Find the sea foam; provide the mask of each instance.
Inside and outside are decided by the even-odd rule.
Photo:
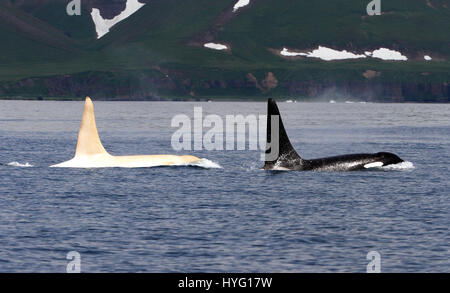
[[[394,164],[382,167],[383,170],[400,170],[398,171],[407,170],[411,170],[415,169],[415,167],[413,163],[408,161],[406,161],[396,164]]]
[[[23,164],[24,163],[20,163],[15,161],[13,162],[11,162],[7,164],[8,166],[15,167],[34,167],[34,165],[32,165],[27,162]]]
[[[210,160],[203,158],[201,160],[194,162],[186,164],[183,165],[186,166],[192,166],[199,167],[207,169],[221,169],[222,167],[218,164]]]

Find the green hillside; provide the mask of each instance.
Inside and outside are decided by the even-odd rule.
[[[369,17],[365,14],[366,6],[370,1],[353,0],[337,1],[291,1],[287,0],[277,1],[276,6],[271,0],[258,0],[251,9],[244,11],[242,15],[226,26],[219,38],[233,43],[251,45],[253,50],[242,50],[242,53],[248,55],[250,59],[256,52],[264,52],[266,48],[280,48],[284,46],[303,49],[315,48],[320,45],[334,48],[360,51],[377,49],[384,46],[390,48],[395,49],[414,57],[424,51],[449,56],[450,34],[448,30],[450,23],[450,9],[437,2],[435,8],[428,6],[426,0],[408,0],[382,1],[382,16]],[[446,2],[450,4],[450,1],[439,1],[442,3]],[[423,60],[423,55],[419,59]]]
[[[96,7],[106,12],[109,1],[89,1],[84,5],[82,16],[66,16],[65,11],[66,0],[22,1],[0,0],[0,37],[3,41],[0,47],[0,96],[32,98],[76,98],[86,94],[108,99],[201,98],[253,98],[279,96],[313,99],[327,92],[372,100],[395,101],[448,101],[450,96],[450,0],[398,0],[382,1],[382,15],[369,17],[366,13],[366,5],[371,1],[353,0],[277,1],[259,0],[233,14],[232,9],[237,0],[153,0],[129,18],[115,26],[107,35],[97,41],[89,7]],[[285,58],[276,53],[284,47],[300,50],[312,50],[320,45],[339,50],[346,50],[360,53],[384,47],[400,51],[410,59],[405,62],[387,61],[371,58],[328,62],[313,58]],[[223,52],[204,48],[204,42],[225,43],[231,47],[231,51]],[[425,62],[424,55],[432,55],[433,61]]]

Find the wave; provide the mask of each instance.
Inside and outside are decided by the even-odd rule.
[[[382,167],[380,167],[384,170],[400,170],[398,171],[407,170],[411,170],[415,169],[415,167],[413,163],[408,161],[406,161],[396,164],[394,164]]]
[[[20,163],[15,161],[13,162],[9,162],[11,163],[6,164],[7,166],[16,167],[34,167],[34,165],[30,164],[27,162],[23,164],[24,163]]]
[[[184,166],[191,166],[203,168],[208,169],[221,169],[222,167],[218,164],[210,160],[203,158],[201,160],[191,163],[184,164]]]

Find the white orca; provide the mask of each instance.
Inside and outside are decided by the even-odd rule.
[[[127,156],[115,156],[111,155],[106,151],[101,142],[97,130],[94,112],[94,105],[88,96],[85,102],[84,111],[78,137],[75,156],[70,160],[50,167],[85,168],[105,168],[118,167],[129,168],[150,167],[161,166],[182,165],[191,164],[200,161],[198,157],[190,156],[164,155],[149,155]]]
[[[302,158],[294,149],[290,142],[283,124],[279,110],[276,103],[273,99],[269,99],[268,104],[267,129],[267,146],[265,164],[263,169],[268,170],[292,170],[305,171],[309,170],[324,171],[353,171],[386,166],[400,163],[404,161],[396,155],[391,153],[383,152],[372,154],[353,154],[337,156],[325,158],[307,160]],[[274,129],[272,129],[272,120],[275,116],[274,125]],[[275,122],[278,122],[278,130],[276,127]],[[271,135],[274,130],[279,132]]]

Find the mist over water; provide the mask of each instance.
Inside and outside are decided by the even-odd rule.
[[[307,159],[351,153],[393,152],[406,161],[402,166],[357,172],[271,172],[259,170],[263,165],[258,151],[183,151],[178,154],[190,154],[206,159],[203,166],[187,166],[135,169],[61,169],[47,167],[73,158],[83,106],[83,102],[66,102],[0,101],[0,272],[65,272],[67,263],[66,256],[69,251],[78,251],[81,255],[81,272],[366,272],[367,252],[375,250],[382,255],[382,272],[449,272],[450,262],[449,207],[450,105],[412,104],[279,103],[285,126],[292,143],[300,155]],[[176,128],[170,128],[171,118],[177,114],[185,114],[193,118],[194,107],[202,106],[204,115],[266,115],[267,103],[223,102],[204,103],[176,102],[95,102],[97,125],[104,146],[112,155],[155,154],[175,153],[171,148],[171,137]]]

